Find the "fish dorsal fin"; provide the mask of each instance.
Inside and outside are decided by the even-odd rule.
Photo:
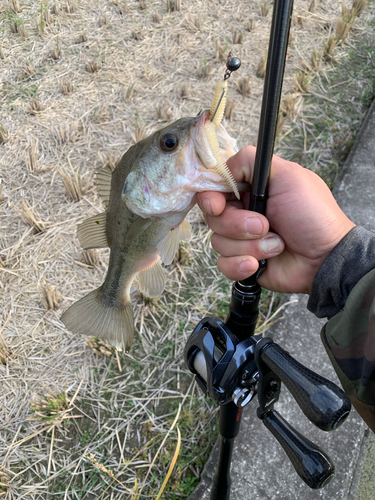
[[[112,172],[106,169],[101,169],[96,171],[95,176],[95,184],[99,195],[102,201],[106,207],[108,207],[110,198],[110,193],[112,176]]]
[[[81,245],[83,249],[95,248],[103,248],[108,247],[108,244],[106,234],[106,212],[95,215],[87,219],[81,224],[78,226],[77,233]]]
[[[165,286],[165,276],[159,257],[154,264],[148,268],[140,272],[138,277],[139,283],[139,288],[140,292],[148,297],[153,298],[157,297],[162,294]]]
[[[191,235],[191,227],[188,221],[186,219],[176,228],[171,230],[167,235],[157,246],[159,253],[161,259],[164,264],[169,265],[173,260],[179,248],[179,244],[181,240],[186,241],[190,239]]]

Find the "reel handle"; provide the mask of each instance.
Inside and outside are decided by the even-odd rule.
[[[318,489],[327,485],[334,475],[335,467],[329,456],[324,453],[320,448],[302,435],[295,429],[275,410],[271,410],[263,416],[262,420],[267,429],[271,432],[278,441],[291,461],[294,468],[303,481],[311,488]]]
[[[286,351],[276,344],[269,338],[265,338],[258,342],[255,357],[259,359],[267,365],[284,383],[291,393],[307,418],[315,425],[322,430],[326,431],[330,431],[335,429],[341,425],[349,414],[351,407],[351,402],[347,395],[338,387],[335,384],[305,367],[296,360]]]

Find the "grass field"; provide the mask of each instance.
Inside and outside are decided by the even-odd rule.
[[[4,0],[0,5],[0,298],[0,497],[6,499],[132,499],[157,497],[180,441],[181,450],[162,497],[171,500],[187,497],[194,489],[217,434],[216,408],[199,390],[183,363],[183,345],[200,317],[213,314],[225,319],[231,283],[216,271],[216,255],[210,247],[210,233],[196,208],[188,216],[194,232],[191,242],[182,245],[176,262],[166,267],[167,287],[161,298],[146,301],[134,286],[132,293],[136,327],[135,342],[129,354],[117,353],[109,346],[92,338],[87,340],[68,332],[58,318],[67,307],[103,282],[108,262],[108,250],[81,252],[76,234],[76,225],[104,209],[92,184],[94,170],[109,164],[112,169],[129,146],[166,123],[209,107],[217,80],[223,76],[225,58],[230,49],[242,60],[242,67],[229,81],[230,100],[224,125],[241,146],[256,143],[272,5],[265,1],[110,0],[66,0],[62,1]],[[317,171],[332,185],[374,95],[375,35],[374,2],[339,3],[329,0],[295,0],[276,149],[280,155]],[[260,326],[271,316],[279,299],[264,291]]]

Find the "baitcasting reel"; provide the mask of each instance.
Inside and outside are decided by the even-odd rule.
[[[290,459],[296,471],[306,484],[312,488],[322,488],[332,479],[334,472],[334,465],[329,457],[316,445],[296,431],[273,407],[279,397],[282,381],[286,385],[307,418],[321,430],[330,431],[339,427],[349,414],[351,406],[350,400],[342,390],[334,384],[303,366],[271,339],[254,336],[240,342],[225,324],[215,317],[207,317],[200,322],[188,340],[184,352],[185,362],[195,377],[202,390],[221,406],[233,401],[238,407],[246,406],[257,394],[259,406],[257,415],[280,443]]]

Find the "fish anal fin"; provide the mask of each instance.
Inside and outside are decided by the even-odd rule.
[[[71,332],[98,337],[106,341],[118,350],[129,351],[133,341],[134,333],[134,324],[132,307],[129,295],[124,303],[119,305],[104,299],[100,288],[94,290],[67,309],[67,310],[60,319]]]
[[[106,212],[95,215],[87,219],[81,224],[78,226],[77,233],[80,243],[81,247],[85,249],[92,248],[104,248],[108,247],[108,244],[106,234]]]
[[[108,207],[110,198],[111,183],[112,179],[112,174],[110,170],[104,169],[100,169],[95,172],[95,184],[99,195],[102,201],[106,207]]]
[[[138,278],[139,282],[139,288],[140,292],[148,297],[153,298],[157,297],[162,294],[165,286],[165,276],[159,257],[155,263],[148,268],[144,270],[140,271]]]
[[[189,222],[185,219],[177,228],[171,230],[167,235],[157,246],[159,253],[161,259],[164,264],[169,265],[173,260],[179,248],[179,244],[181,240],[189,240],[191,236],[191,228]]]

